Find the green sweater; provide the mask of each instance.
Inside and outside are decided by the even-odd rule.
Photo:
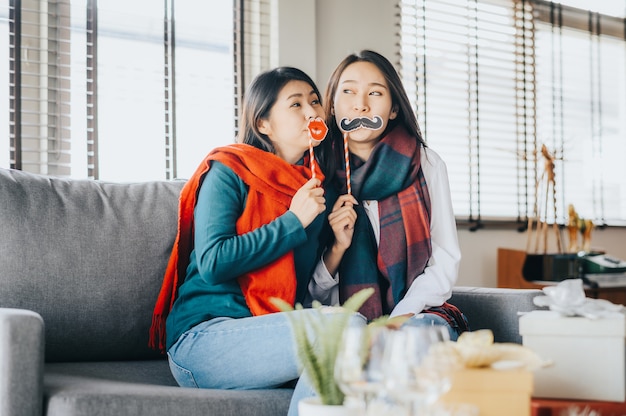
[[[177,298],[167,319],[166,328],[167,337],[166,346],[168,350],[184,332],[201,322],[217,317],[227,317],[238,318],[252,316],[236,278],[243,274],[265,265],[293,250],[297,283],[296,302],[302,302],[306,293],[309,280],[325,246],[319,242],[327,240],[332,234],[326,218],[333,201],[326,201],[327,212],[321,214],[305,229],[295,215],[289,210],[266,225],[237,237],[236,222],[243,212],[248,192],[247,185],[229,168],[219,162],[212,162],[211,168],[204,179],[200,188],[194,213],[194,246],[184,282],[179,289]]]

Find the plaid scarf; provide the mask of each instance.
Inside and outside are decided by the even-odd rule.
[[[193,216],[199,189],[212,161],[219,161],[233,170],[249,187],[246,205],[236,224],[238,236],[270,222],[288,210],[293,196],[296,192],[311,176],[306,155],[304,165],[292,165],[275,155],[246,144],[234,144],[215,149],[206,157],[182,189],[179,200],[178,231],[153,314],[149,343],[150,347],[163,351],[165,344],[165,321],[175,301],[178,289],[185,277],[190,255],[193,249],[193,235],[194,223]],[[270,297],[280,298],[293,305],[297,286],[293,256],[291,251],[275,261],[259,269],[251,271],[237,278],[247,304],[254,316],[278,311],[270,301]],[[323,182],[323,174],[318,172],[319,179]]]
[[[340,266],[340,299],[342,303],[353,294],[366,287],[374,287],[376,291],[360,310],[369,320],[391,313],[396,304],[401,300],[416,277],[422,274],[432,254],[430,231],[430,197],[420,162],[421,145],[402,128],[398,127],[381,139],[366,162],[351,155],[351,183],[354,195],[360,203],[354,207],[357,212],[357,219],[351,246],[345,253]],[[465,327],[465,321],[457,308],[445,302],[441,307],[433,308],[422,312],[432,312],[442,316],[454,327]],[[378,246],[370,223],[363,206],[366,200],[379,200],[380,242]],[[341,170],[336,173],[340,188],[346,192],[345,171]]]

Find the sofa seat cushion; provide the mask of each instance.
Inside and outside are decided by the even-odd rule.
[[[242,391],[182,388],[177,386],[169,371],[167,361],[163,360],[119,362],[52,363],[46,365],[44,380],[44,399],[47,416],[168,416],[176,414],[211,416],[211,415],[266,416],[286,415],[293,389],[275,389]]]

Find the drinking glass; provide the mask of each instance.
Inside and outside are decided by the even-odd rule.
[[[383,381],[382,359],[386,337],[388,329],[380,327],[372,327],[361,325],[349,325],[344,331],[340,344],[334,370],[335,380],[348,399],[356,400],[363,414],[367,414],[368,405],[373,398],[380,394],[384,386]]]
[[[389,395],[395,400],[404,405],[410,415],[414,415],[426,410],[444,393],[450,388],[450,376],[451,364],[445,354],[435,354],[435,348],[436,344],[449,341],[449,334],[446,327],[438,325],[420,327],[406,326],[389,334],[387,341],[383,360],[385,371],[385,387]]]

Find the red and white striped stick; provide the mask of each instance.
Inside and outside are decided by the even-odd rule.
[[[316,174],[315,165],[316,165],[314,153],[313,140],[311,136],[309,134],[309,144],[310,164],[311,174],[312,178],[316,178]]]
[[[344,137],[344,146],[345,168],[346,175],[347,193],[351,195],[351,176],[350,167],[349,154],[348,137],[348,133],[344,131],[343,139]]]

